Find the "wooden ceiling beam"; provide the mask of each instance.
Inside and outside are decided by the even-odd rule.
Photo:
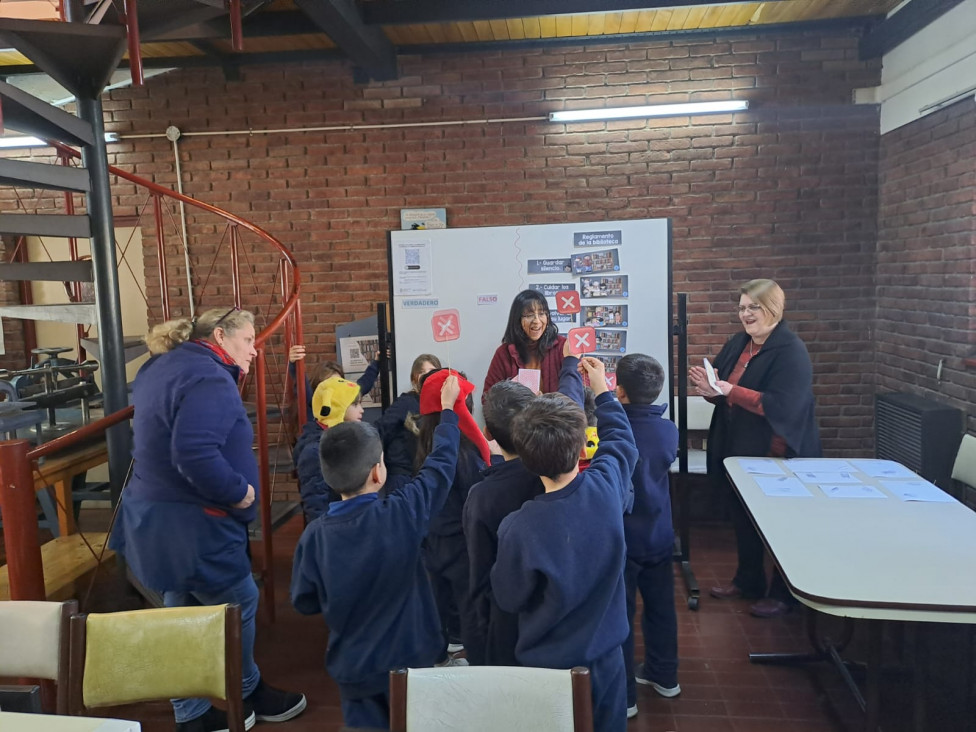
[[[363,20],[368,25],[394,25],[484,20],[590,13],[601,13],[697,6],[733,4],[744,0],[625,0],[408,0],[377,0],[361,4]]]
[[[959,4],[963,0],[911,0],[893,15],[878,24],[862,37],[859,44],[859,56],[862,61],[880,57],[894,48]]]
[[[351,61],[371,78],[379,81],[397,78],[398,69],[395,49],[381,29],[376,27],[367,27],[360,16],[358,7],[353,0],[294,0],[296,5],[343,51],[347,54]]]

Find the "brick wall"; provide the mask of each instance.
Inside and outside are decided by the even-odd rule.
[[[185,193],[249,218],[291,246],[302,267],[305,328],[312,358],[333,357],[335,325],[370,313],[387,295],[386,232],[398,227],[401,207],[446,207],[450,227],[667,217],[674,222],[674,291],[690,293],[690,357],[712,356],[739,326],[732,312],[739,283],[761,275],[779,280],[788,294],[787,317],[812,351],[824,445],[829,455],[861,454],[871,446],[874,363],[871,345],[877,205],[878,121],[876,108],[851,105],[852,89],[879,84],[879,64],[858,62],[856,36],[785,35],[727,39],[403,57],[398,81],[356,86],[346,64],[246,68],[240,81],[226,82],[218,71],[186,70],[151,79],[143,89],[115,89],[105,101],[107,128],[125,134],[161,134],[171,124],[185,133],[314,126],[387,125],[381,128],[183,137],[180,147]],[[541,117],[559,108],[611,105],[623,97],[660,101],[665,94],[669,101],[746,98],[753,107],[738,115],[563,125],[514,118]],[[172,146],[164,138],[132,140],[111,147],[113,163],[165,185],[175,184]],[[191,254],[198,283],[212,262],[219,234],[191,218]],[[120,214],[134,215],[146,196],[121,183],[116,188]],[[147,261],[155,261],[153,233],[144,229]],[[183,274],[175,263],[169,279],[177,287]],[[432,126],[390,126],[433,122]]]
[[[976,167],[976,107],[971,97],[883,136],[879,172],[879,222],[877,268],[878,308],[874,338],[877,350],[878,388],[882,391],[909,391],[960,408],[967,416],[968,432],[976,432],[976,411],[973,407],[973,396],[976,391],[976,369],[964,363],[976,353]],[[940,361],[942,365],[941,379],[937,374]]]

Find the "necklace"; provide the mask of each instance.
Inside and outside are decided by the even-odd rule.
[[[763,344],[760,344],[758,348],[754,348],[755,344],[753,340],[750,338],[749,347],[749,358],[745,364],[743,368],[746,369],[754,356],[757,353],[761,350]]]

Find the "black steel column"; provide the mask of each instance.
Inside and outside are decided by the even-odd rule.
[[[115,247],[114,228],[102,106],[100,98],[88,99],[78,97],[77,103],[78,116],[91,125],[95,144],[82,147],[82,163],[89,173],[91,188],[85,199],[91,228],[91,251],[97,312],[100,364],[105,415],[110,414],[128,406],[118,270]],[[107,436],[112,503],[117,504],[131,459],[131,438],[128,424],[123,423],[108,429]],[[67,21],[84,23],[84,7],[76,0],[70,0],[64,5]]]

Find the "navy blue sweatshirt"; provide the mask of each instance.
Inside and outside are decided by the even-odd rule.
[[[623,575],[626,551],[622,516],[632,489],[630,479],[638,458],[633,435],[622,407],[609,391],[596,398],[600,446],[588,468],[561,490],[539,495],[502,521],[499,531],[498,558],[491,572],[491,587],[500,609],[518,614],[519,621],[516,657],[522,665],[556,668],[586,665],[621,645],[629,634]]]
[[[457,536],[463,534],[462,519],[463,509],[471,487],[480,480],[485,465],[476,449],[463,439],[458,456],[456,470],[448,496],[441,509],[433,514],[431,519],[429,533],[441,536]]]
[[[434,446],[416,479],[382,499],[375,493],[331,504],[328,513],[311,523],[300,538],[294,558],[290,597],[295,608],[303,614],[322,613],[329,629],[326,668],[349,699],[379,693],[388,687],[388,671],[394,668],[432,666],[444,649],[440,623],[421,555],[421,544],[428,530],[430,515],[441,508],[455,471],[460,433],[455,412],[445,409],[434,434]]]
[[[476,620],[474,648],[466,648],[468,660],[474,665],[516,665],[514,653],[517,636],[517,616],[501,611],[495,603],[491,590],[490,573],[496,559],[498,548],[498,529],[504,518],[544,492],[541,480],[526,469],[519,457],[505,462],[494,464],[484,471],[483,480],[471,488],[463,512],[463,527],[469,559],[470,593],[473,614]]]
[[[633,432],[639,455],[639,459],[633,475],[634,501],[632,512],[624,516],[624,524],[628,558],[640,561],[655,562],[667,558],[673,552],[674,536],[669,485],[669,470],[677,455],[678,431],[674,423],[663,417],[667,405],[647,405],[625,404],[624,408]]]
[[[111,543],[112,548],[123,553],[136,576],[145,586],[158,591],[220,590],[249,575],[247,523],[256,516],[259,498],[247,509],[230,508],[245,497],[249,484],[258,489],[258,470],[253,448],[253,431],[238,392],[239,366],[224,364],[213,351],[198,343],[185,342],[168,352],[153,357],[140,368],[133,385],[133,403],[137,411],[133,419],[133,467]]]

